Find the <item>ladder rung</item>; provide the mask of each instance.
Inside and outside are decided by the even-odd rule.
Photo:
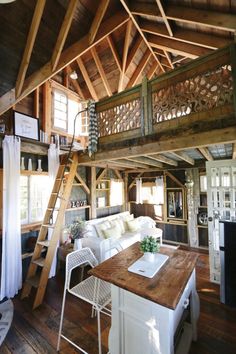
[[[37,241],[37,245],[38,244],[45,247],[49,247],[50,241],[48,240],[44,240],[46,241]]]
[[[44,267],[45,259],[46,258],[41,257],[37,259],[32,261],[32,263],[36,264],[41,267]]]
[[[36,275],[27,279],[26,278],[26,283],[27,283],[36,288],[38,288],[40,280],[40,274],[36,274]]]
[[[42,224],[42,227],[50,228],[54,228],[55,226],[55,224]]]
[[[59,211],[59,208],[53,208],[49,207],[48,209],[47,207],[47,210],[52,211]]]

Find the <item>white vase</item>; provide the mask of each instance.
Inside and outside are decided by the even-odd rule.
[[[30,157],[28,160],[28,170],[31,171],[32,171],[32,160]]]
[[[42,172],[41,161],[41,159],[38,159],[38,166],[37,170],[38,172]]]
[[[80,239],[75,239],[74,242],[74,250],[78,250],[82,249],[82,240]]]
[[[149,252],[145,252],[143,257],[143,261],[144,260],[147,262],[154,262],[155,260],[155,253]]]
[[[24,157],[21,157],[21,170],[25,170]]]

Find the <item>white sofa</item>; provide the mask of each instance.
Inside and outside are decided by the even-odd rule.
[[[86,232],[85,236],[82,240],[83,247],[88,247],[92,250],[99,262],[101,262],[110,257],[119,251],[142,239],[143,237],[149,235],[151,230],[153,235],[160,238],[160,242],[162,242],[162,230],[155,227],[155,221],[149,217],[145,216],[141,216],[135,219],[134,220],[128,211],[97,219],[93,219],[86,222]],[[114,231],[114,237],[112,231],[118,224],[124,227],[123,233],[117,237]],[[107,228],[110,233],[109,237],[105,238],[104,233]],[[137,230],[131,231],[128,229],[130,225],[136,229]],[[131,222],[127,222],[129,218]]]

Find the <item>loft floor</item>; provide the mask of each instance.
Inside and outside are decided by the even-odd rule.
[[[31,302],[26,300],[20,301],[19,296],[14,299],[15,312],[13,322],[10,330],[0,350],[1,354],[21,353],[28,354],[36,353],[41,354],[51,353],[56,353],[57,336],[59,324],[61,307],[62,295],[64,284],[63,268],[61,269],[56,277],[49,280],[46,295],[43,303],[37,310],[31,311]],[[198,341],[191,346],[190,354],[232,354],[236,353],[236,310],[219,303],[219,286],[209,282],[208,254],[200,254],[198,259],[197,268],[197,288],[200,298],[200,304],[201,308],[200,317],[198,324]],[[65,333],[69,335],[91,354],[97,353],[97,324],[96,319],[90,319],[90,306],[85,304],[71,296],[68,296],[65,317]],[[107,344],[110,322],[106,316],[102,316],[102,341],[104,354],[108,351]],[[62,340],[61,349],[60,353],[66,354],[79,353],[72,346]]]

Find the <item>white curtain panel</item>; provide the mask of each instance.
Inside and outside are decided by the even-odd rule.
[[[115,206],[124,204],[123,203],[123,181],[118,180],[114,179],[111,179],[110,182],[110,206]]]
[[[164,183],[163,176],[159,177],[157,177],[155,181],[156,188],[155,199],[155,204],[164,204]]]
[[[48,150],[48,166],[50,185],[50,189],[49,187],[50,193],[51,193],[54,183],[57,173],[59,165],[59,151],[55,144],[50,144],[50,146]],[[56,268],[57,260],[56,256],[57,252],[57,248],[56,248],[54,257],[49,275],[49,278],[55,276],[56,272]],[[48,239],[50,240],[52,235],[53,229],[49,227],[48,232]],[[57,213],[55,210],[53,214],[53,223],[56,219]],[[59,205],[56,206],[59,207]]]
[[[142,188],[142,179],[140,178],[138,179],[136,179],[136,203],[140,203],[141,204],[143,203]]]
[[[2,237],[2,258],[1,281],[1,292],[0,301],[5,297],[10,298],[14,297],[22,286],[22,269],[21,246],[21,233],[20,210],[20,139],[13,136],[5,136],[3,143],[3,214]]]

